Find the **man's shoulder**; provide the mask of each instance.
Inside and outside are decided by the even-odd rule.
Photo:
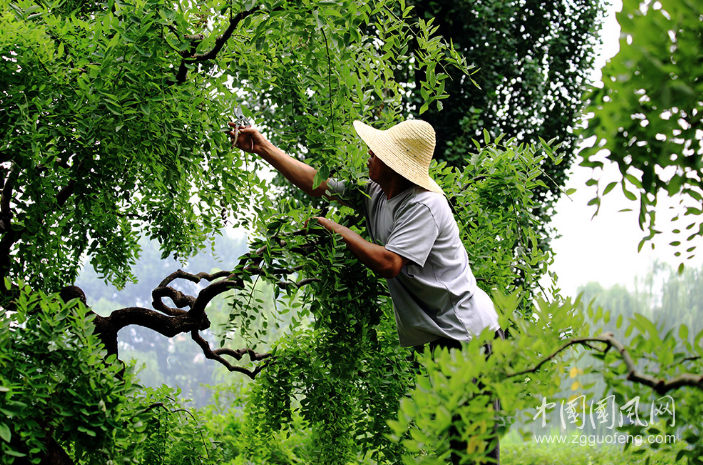
[[[366,192],[369,196],[378,195],[383,192],[379,184],[374,181],[370,179],[368,179],[368,181],[364,188]]]
[[[446,210],[449,210],[449,205],[444,195],[436,192],[429,191],[420,187],[416,187],[413,193],[408,200],[409,204],[423,205],[433,212],[438,212]]]

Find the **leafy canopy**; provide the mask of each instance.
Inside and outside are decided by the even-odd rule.
[[[440,62],[466,69],[462,59],[422,21],[412,25],[392,11],[390,1],[369,3],[356,0],[252,3],[204,1],[191,5],[160,0],[112,1],[106,3],[34,2],[24,0],[0,3],[1,106],[0,165],[4,182],[1,207],[0,274],[51,290],[74,279],[84,254],[99,273],[119,287],[133,278],[130,269],[139,254],[138,238],[143,235],[160,240],[164,258],[170,254],[183,260],[201,249],[229,216],[246,225],[249,202],[263,194],[255,163],[230,148],[223,130],[238,103],[263,128],[277,129],[275,140],[293,153],[300,153],[299,142],[316,154],[315,166],[326,172],[347,164],[356,144],[349,139],[352,119],[395,119],[402,92],[392,73],[411,37],[423,40],[425,53],[416,65],[429,68]],[[428,87],[428,103],[447,96],[437,82]]]

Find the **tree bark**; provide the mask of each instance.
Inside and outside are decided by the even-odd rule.
[[[45,455],[41,460],[40,465],[74,465],[76,464],[52,436],[47,439],[47,451]]]

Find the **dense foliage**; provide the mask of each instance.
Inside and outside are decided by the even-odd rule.
[[[283,288],[292,295],[297,288],[316,284],[320,271],[309,261],[304,269],[288,263],[309,253],[322,254],[320,260],[339,259],[340,245],[328,239],[310,239],[300,234],[272,239],[283,224],[290,231],[285,202],[273,207],[266,184],[258,177],[258,163],[231,149],[223,129],[238,102],[262,129],[286,127],[277,140],[295,151],[302,142],[317,158],[313,163],[324,174],[345,165],[347,178],[361,178],[362,144],[353,140],[349,128],[352,119],[394,121],[399,115],[401,87],[392,74],[409,39],[420,41],[424,56],[415,61],[420,68],[466,67],[462,59],[421,20],[413,24],[393,12],[394,2],[330,1],[241,3],[227,2],[170,3],[159,0],[39,3],[26,0],[0,3],[0,121],[4,130],[0,144],[2,195],[0,203],[0,275],[11,283],[3,298],[3,308],[12,309],[21,294],[20,281],[28,282],[36,293],[58,290],[73,281],[86,258],[98,274],[120,288],[133,279],[132,268],[139,253],[141,236],[159,240],[163,259],[170,255],[183,262],[206,244],[225,222],[251,226],[263,239],[227,271],[196,274],[178,271],[168,274],[151,292],[153,310],[140,301],[102,317],[86,311],[112,358],[118,353],[117,331],[132,325],[141,325],[168,337],[188,332],[208,359],[214,359],[230,370],[256,376],[265,365],[244,367],[230,361],[248,357],[255,363],[270,357],[250,349],[213,348],[200,333],[211,325],[205,310],[214,297],[234,290],[231,328],[248,330],[257,312],[246,313],[258,300],[251,297],[258,277],[276,283],[276,299]],[[390,331],[378,338],[372,324],[380,324],[382,309],[374,305],[379,284],[348,257],[349,269],[330,265],[325,276],[334,288],[315,288],[322,295],[338,298],[305,308],[320,329],[320,340],[301,340],[320,354],[305,361],[331,384],[316,400],[327,400],[336,389],[344,401],[357,394],[342,383],[349,376],[365,364],[380,372],[397,363],[386,352],[397,353]],[[42,414],[51,427],[39,426],[32,454],[48,457],[57,442],[62,455],[75,453],[71,460],[83,460],[79,437],[62,437],[71,422],[51,408]],[[366,383],[358,397],[361,416],[374,423],[366,408],[382,411],[373,428],[382,432],[408,379],[400,376],[389,386]],[[368,315],[354,317],[348,304],[363,294],[368,301]],[[359,278],[366,285],[346,295],[336,288],[340,281]],[[320,440],[353,421],[348,411],[332,429],[319,426]],[[330,443],[326,454],[349,451],[350,436],[339,435],[340,444]],[[427,85],[428,103],[446,96],[437,80]],[[32,377],[12,372],[3,383],[34,382]],[[280,344],[281,362],[273,358],[270,371],[285,360],[285,344],[297,344],[292,330],[289,342]],[[297,229],[312,212],[295,204]],[[70,363],[89,372],[85,357],[75,356]],[[384,439],[380,434],[370,438],[365,451]],[[6,413],[22,429],[19,412]],[[294,280],[303,271],[316,278]],[[324,367],[340,361],[331,375]],[[178,282],[197,284],[186,291]],[[84,300],[79,288],[71,295]],[[342,308],[346,319],[336,320]]]
[[[0,98],[2,193],[0,201],[0,272],[6,285],[2,303],[0,392],[4,399],[0,427],[3,463],[104,463],[111,461],[142,463],[300,462],[313,463],[439,463],[452,453],[479,460],[494,432],[493,397],[501,399],[500,417],[514,415],[560,393],[570,362],[564,353],[581,347],[601,360],[583,371],[603,377],[610,392],[622,399],[670,394],[681,408],[688,448],[675,451],[700,464],[702,332],[689,339],[687,328],[664,333],[644,316],[632,316],[620,340],[603,329],[604,312],[556,296],[550,301],[534,298],[551,256],[540,247],[545,236],[544,218],[534,213],[546,188],[545,167],[564,158],[549,144],[494,139],[484,130],[464,168],[434,164],[432,173],[449,195],[478,283],[493,295],[511,339],[493,342],[493,354],[487,361],[481,352],[493,335],[483,334],[461,351],[423,357],[421,367],[396,341],[391,304],[383,283],[353,258],[338,239],[306,221],[322,213],[364,234],[364,227],[350,206],[307,204],[265,182],[258,161],[230,148],[222,130],[237,103],[276,143],[318,168],[318,181],[332,174],[348,183],[352,205],[366,177],[364,149],[349,127],[358,118],[384,129],[403,117],[407,87],[394,78],[412,46],[416,66],[427,79],[416,82],[428,108],[447,98],[448,69],[469,70],[465,61],[425,18],[414,20],[403,2],[344,0],[170,3],[159,0],[41,3],[0,1]],[[130,370],[115,360],[118,331],[138,324],[168,337],[189,333],[205,358],[254,379],[243,409],[236,403],[207,426],[196,412],[181,408],[169,388],[137,390]],[[160,241],[162,255],[185,261],[227,223],[250,226],[250,251],[215,272],[169,271],[151,291],[151,309],[142,301],[100,317],[84,306],[80,289],[70,288],[74,300],[47,293],[72,283],[85,258],[102,277],[120,287],[130,281],[141,235]],[[201,333],[213,325],[208,316],[216,297],[228,297],[231,311],[218,347]],[[292,316],[268,354],[253,350],[270,324],[282,324],[282,319],[261,320],[264,307]],[[228,346],[243,339],[252,345],[235,351]],[[666,425],[647,425],[648,430],[674,431]],[[258,293],[262,282],[270,286],[271,295]],[[626,430],[638,433],[643,427],[628,424]],[[270,445],[280,440],[292,448]]]
[[[662,3],[627,0],[617,17],[622,29],[619,54],[603,68],[603,86],[590,91],[587,111],[593,112],[583,137],[592,137],[592,147],[583,151],[583,166],[598,168],[603,166],[602,158],[617,163],[622,179],[609,182],[591,202],[600,206],[600,198],[619,185],[628,200],[639,202],[639,225],[647,234],[640,244],[640,248],[658,233],[656,222],[658,195],[680,195],[681,203],[674,218],[684,224],[675,225],[673,232],[680,236],[671,243],[677,249],[676,256],[690,257],[697,246],[692,241],[703,233],[701,214],[703,167],[703,137],[699,127],[703,110],[703,69],[700,58],[703,33],[703,12],[696,2],[674,0]],[[598,184],[597,169],[592,184]]]
[[[542,1],[468,0],[445,2],[413,0],[413,15],[426,19],[434,18],[439,34],[450,39],[468,63],[478,68],[470,77],[478,86],[471,85],[469,77],[450,69],[445,70],[450,77],[443,82],[450,97],[441,107],[430,105],[422,117],[434,125],[438,133],[437,156],[455,166],[464,166],[467,151],[472,149],[471,138],[480,139],[484,129],[494,136],[502,134],[533,143],[554,139],[561,144],[566,163],[557,166],[546,160],[542,179],[547,185],[536,190],[540,208],[548,209],[547,199],[559,197],[558,186],[563,185],[567,175],[566,170],[575,154],[577,139],[574,130],[581,117],[583,87],[588,83],[598,41],[603,5],[595,0],[540,2]],[[425,101],[426,91],[422,91],[421,81],[429,77],[420,69],[412,69],[398,80],[412,82],[408,102],[420,109]],[[548,176],[556,182],[548,182]]]
[[[184,409],[185,417],[174,411],[182,408],[173,398],[174,392],[165,386],[157,391],[144,390],[136,383],[133,370],[106,353],[102,343],[95,333],[94,316],[80,301],[63,302],[57,295],[46,295],[23,286],[12,311],[0,310],[0,393],[3,399],[0,409],[0,431],[1,463],[77,463],[94,464],[117,463],[123,456],[132,463],[148,464],[185,462],[190,459],[199,460],[211,449],[197,433],[203,427],[194,415]],[[169,456],[175,460],[160,461]]]
[[[480,460],[496,422],[491,401],[495,396],[502,402],[498,417],[498,429],[504,431],[516,421],[535,425],[524,432],[527,438],[537,430],[542,437],[564,435],[569,441],[589,439],[581,428],[593,418],[601,422],[596,403],[610,396],[618,410],[629,404],[630,410],[624,421],[614,418],[615,423],[605,434],[631,435],[627,446],[636,455],[647,454],[649,449],[659,450],[673,461],[686,457],[689,464],[700,464],[703,453],[700,438],[703,428],[701,406],[703,393],[700,387],[703,368],[703,330],[691,333],[686,325],[675,324],[670,330],[637,313],[626,321],[621,313],[612,322],[610,313],[599,307],[586,307],[579,301],[540,301],[530,319],[521,318],[513,298],[495,296],[504,319],[512,319],[517,328],[513,341],[492,341],[493,335],[484,334],[459,352],[425,355],[423,363],[428,372],[427,378],[420,378],[411,398],[402,401],[398,420],[391,423],[397,438],[412,452],[422,454],[416,463],[439,464],[434,454],[447,458],[452,451],[452,442],[462,438],[469,446],[460,452],[468,460]],[[545,414],[555,413],[556,422],[540,430],[540,408],[546,408]],[[576,400],[577,404],[573,421],[565,412],[566,406]],[[491,341],[493,353],[486,361],[483,345]],[[604,381],[604,388],[598,392],[593,390],[593,379]],[[571,430],[557,429],[560,417],[565,419]],[[576,378],[571,388],[564,386],[565,378]],[[659,410],[663,402],[668,402],[668,410]],[[676,439],[664,442],[666,435]],[[408,432],[412,438],[401,439]]]
[[[74,279],[84,253],[98,272],[120,287],[132,278],[130,269],[139,253],[138,238],[143,235],[160,240],[164,256],[187,258],[200,249],[228,216],[245,223],[244,211],[253,197],[260,195],[252,164],[231,149],[223,130],[242,94],[265,98],[266,106],[255,109],[258,121],[269,127],[287,127],[287,141],[302,143],[324,160],[319,166],[333,167],[345,162],[349,149],[348,125],[354,119],[392,118],[401,96],[392,71],[406,42],[412,37],[424,40],[425,57],[417,66],[463,65],[455,51],[431,33],[424,21],[413,27],[390,11],[387,2],[368,3],[359,1],[289,3],[277,1],[254,4],[208,1],[189,7],[157,0],[97,3],[2,2],[0,121],[4,129],[0,145],[3,186],[0,231],[0,274],[53,290]],[[437,81],[428,87],[428,101],[447,97]]]

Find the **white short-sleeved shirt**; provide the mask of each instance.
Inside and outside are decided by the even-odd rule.
[[[368,198],[363,199],[367,229],[373,241],[409,260],[396,278],[387,280],[393,302],[400,344],[407,347],[425,344],[442,337],[466,342],[486,329],[499,330],[498,316],[490,297],[478,287],[469,265],[467,252],[459,237],[459,230],[446,198],[442,195],[414,186],[388,200],[378,184],[372,181],[367,186]],[[343,185],[330,186],[336,190]]]

